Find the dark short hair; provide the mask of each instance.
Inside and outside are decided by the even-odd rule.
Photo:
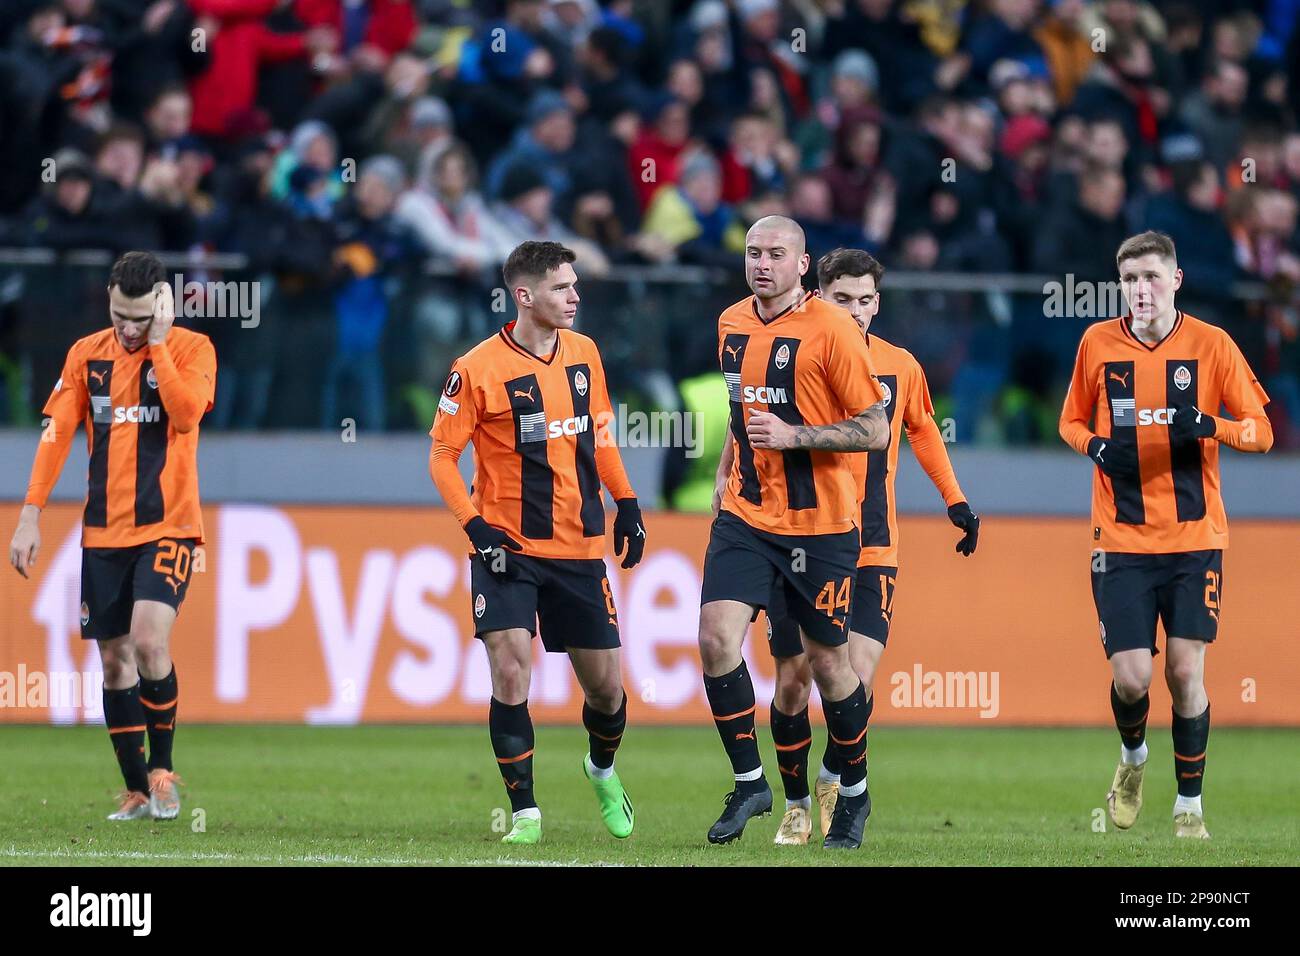
[[[146,138],[142,129],[135,124],[128,121],[119,121],[113,123],[98,139],[96,145],[96,153],[101,152],[108,144],[120,141],[128,141],[137,143],[143,148],[146,144]]]
[[[109,288],[116,286],[122,294],[130,298],[137,298],[151,292],[159,282],[165,281],[166,277],[164,266],[156,256],[148,252],[132,251],[124,254],[113,264],[110,274]]]
[[[527,280],[536,280],[565,263],[573,263],[576,259],[576,255],[572,250],[557,242],[528,240],[518,245],[509,255],[503,267],[503,275],[507,288],[513,289],[516,285]]]
[[[852,277],[871,275],[879,291],[885,270],[884,266],[865,250],[839,247],[824,255],[819,259],[817,267],[818,283],[821,288],[825,288],[839,278],[847,276]]]

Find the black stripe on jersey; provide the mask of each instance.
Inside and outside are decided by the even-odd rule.
[[[90,445],[90,457],[88,475],[88,492],[83,521],[85,527],[107,528],[107,501],[109,448],[113,421],[113,410],[111,397],[113,360],[88,360],[87,365],[87,387],[91,404]]]
[[[604,508],[601,498],[601,486],[595,458],[596,423],[591,420],[590,406],[591,378],[590,366],[584,363],[566,366],[566,374],[570,387],[574,416],[587,419],[586,429],[576,434],[576,452],[575,457],[578,483],[582,499],[581,514],[584,537],[599,537],[605,534],[605,519]]]
[[[521,510],[520,531],[526,538],[543,540],[554,538],[554,474],[548,461],[547,422],[541,390],[536,374],[530,374],[505,382],[504,387],[510,404],[515,427],[516,450],[521,458]]]
[[[761,492],[756,468],[754,462],[754,451],[748,440],[742,398],[741,371],[744,355],[749,339],[748,335],[731,333],[724,338],[721,360],[721,369],[727,386],[731,411],[731,432],[738,446],[737,461],[740,478],[740,496],[756,506],[761,506]]]
[[[1132,441],[1137,448],[1137,414],[1135,399],[1135,363],[1131,361],[1106,362],[1104,366],[1105,386],[1111,421],[1111,434],[1114,438]],[[1145,511],[1140,476],[1122,479],[1111,479],[1116,508],[1116,523],[1145,525]]]
[[[1175,493],[1177,518],[1179,522],[1201,520],[1206,516],[1206,505],[1201,441],[1193,440],[1186,443],[1175,444],[1171,441],[1170,449],[1171,469]],[[1166,384],[1167,406],[1175,409],[1188,407],[1196,403],[1199,383],[1197,359],[1166,360]]]
[[[153,369],[152,360],[145,360],[141,366],[139,385],[139,406],[149,410],[157,409],[157,419],[138,422],[136,445],[137,453],[135,491],[135,526],[141,526],[162,522],[165,513],[161,477],[166,461],[169,420],[155,383],[152,387],[148,381]]]
[[[889,445],[884,449],[868,452],[865,491],[861,511],[861,543],[863,547],[887,547],[891,544],[888,517],[888,486],[887,482]],[[889,440],[892,445],[892,424],[900,400],[896,375],[879,375],[876,380],[887,390],[889,399],[885,407],[885,413],[890,425]]]
[[[800,339],[786,337],[775,337],[772,343],[766,374],[766,384],[770,390],[776,390],[776,396],[785,399],[768,403],[768,410],[787,424],[798,426],[805,423],[797,407],[795,390],[797,353],[800,345]],[[788,510],[798,510],[817,508],[817,497],[811,453],[803,449],[781,451],[785,478]]]

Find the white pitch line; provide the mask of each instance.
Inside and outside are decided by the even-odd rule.
[[[624,866],[618,863],[546,860],[530,860],[501,857],[493,859],[469,859],[465,860],[438,858],[427,859],[396,857],[358,857],[329,854],[314,854],[299,856],[267,856],[213,852],[179,853],[161,853],[138,851],[120,851],[18,850],[14,845],[0,850],[0,857],[15,859],[40,859],[45,858],[127,860],[153,861],[166,860],[189,862],[235,862],[289,865],[326,864],[362,865],[407,865],[522,866],[559,867],[584,865],[593,866]]]

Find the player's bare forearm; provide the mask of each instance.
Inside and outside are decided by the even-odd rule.
[[[882,403],[877,403],[853,418],[832,424],[816,426],[800,425],[793,426],[793,448],[843,452],[879,451],[888,447],[890,431]]]

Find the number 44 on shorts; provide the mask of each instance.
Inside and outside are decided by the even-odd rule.
[[[835,580],[827,581],[819,592],[814,604],[815,608],[822,611],[833,619],[837,610],[842,610],[847,613],[850,607],[850,586],[851,578],[847,576],[838,583],[838,589]]]

